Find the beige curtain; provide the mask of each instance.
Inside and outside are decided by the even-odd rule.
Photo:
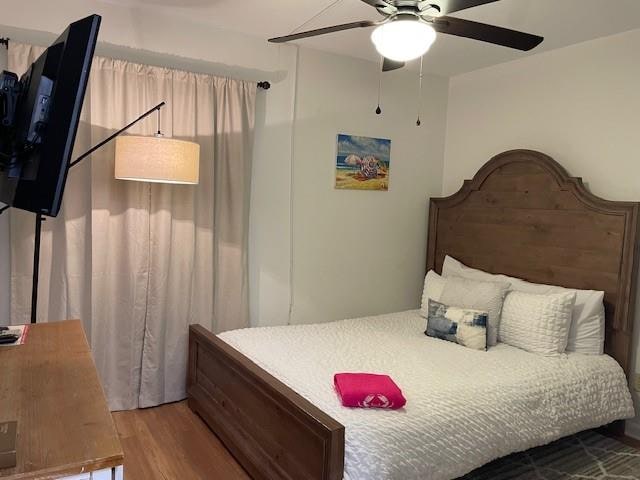
[[[46,221],[43,231],[38,313],[38,322],[82,318],[111,408],[117,410],[152,406],[185,398],[188,324],[200,323],[216,332],[248,326],[247,261],[248,214],[256,87],[251,83],[97,57],[94,61],[75,148],[76,156],[164,99],[167,103],[161,114],[164,135],[197,142],[201,147],[200,185],[165,185],[114,180],[114,144],[108,145],[77,166],[69,174],[61,215]],[[11,320],[14,325],[29,321],[34,215],[11,210]],[[11,42],[9,54],[9,69],[22,74],[43,49]],[[151,135],[157,130],[155,115],[135,126],[129,133]]]

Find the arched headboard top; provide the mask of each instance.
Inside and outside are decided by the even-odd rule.
[[[606,352],[615,358],[628,373],[630,368],[634,305],[638,258],[638,226],[639,203],[603,200],[589,192],[580,178],[571,177],[561,165],[545,154],[529,150],[514,150],[497,155],[482,167],[471,180],[466,180],[458,192],[446,198],[432,198],[430,204],[427,267],[440,273],[445,256],[449,255],[472,267],[495,273],[500,273],[525,279],[532,282],[605,292],[606,330]]]

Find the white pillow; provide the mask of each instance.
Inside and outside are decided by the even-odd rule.
[[[571,321],[571,315],[576,296],[575,292],[569,292],[543,295],[512,291],[505,298],[499,330],[499,338],[501,342],[535,353],[548,356],[554,356],[565,352]]]
[[[459,277],[450,276],[446,278],[446,282],[439,301],[444,304],[465,309],[470,309],[482,311],[488,313],[487,337],[487,346],[493,346],[497,345],[498,330],[503,302],[510,285],[509,283],[503,283],[480,281]]]
[[[445,283],[445,279],[434,271],[432,270],[426,274],[423,290],[420,313],[424,318],[428,318],[429,310],[429,299],[439,302]]]
[[[592,355],[600,355],[604,353],[605,327],[604,292],[600,291],[567,289],[563,287],[533,283],[514,277],[493,274],[469,267],[449,256],[446,256],[443,267],[443,277],[456,276],[485,281],[502,281],[511,283],[511,290],[529,293],[542,294],[563,293],[572,292],[576,293],[576,298],[572,313],[572,319],[566,351]]]

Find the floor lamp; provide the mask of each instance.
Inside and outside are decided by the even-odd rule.
[[[116,144],[116,170],[115,175],[116,179],[161,183],[184,184],[199,184],[199,156],[200,148],[198,144],[164,137],[161,132],[160,125],[160,109],[166,105],[162,102],[134,120],[87,151],[69,164],[70,169],[88,157],[97,150],[118,137]],[[35,324],[37,320],[38,287],[42,226],[45,219],[43,215],[36,213],[31,312],[31,323]],[[158,112],[158,129],[156,135],[152,137],[132,136],[120,137],[123,133],[154,112]],[[0,215],[10,207],[0,208]]]

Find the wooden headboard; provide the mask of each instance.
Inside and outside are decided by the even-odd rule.
[[[522,278],[532,282],[605,292],[606,327],[606,352],[617,360],[629,375],[630,370],[633,316],[638,257],[638,221],[639,203],[609,201],[596,197],[587,190],[581,179],[570,177],[563,167],[546,155],[534,151],[516,150],[503,153],[493,158],[480,169],[472,180],[465,181],[461,189],[451,197],[431,199],[429,225],[427,267],[440,273],[445,255],[450,255],[471,267]]]

